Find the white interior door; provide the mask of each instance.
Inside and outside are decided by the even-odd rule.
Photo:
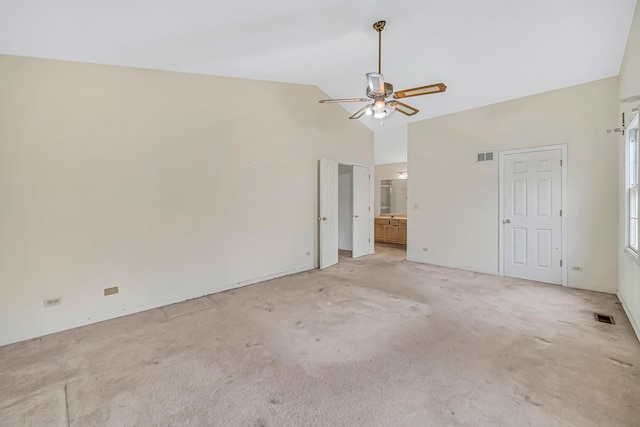
[[[562,221],[561,217],[562,201],[562,175],[561,170],[562,150],[557,149],[511,154],[505,154],[503,160],[503,200],[504,274],[508,276],[556,284],[562,284]]]
[[[369,221],[370,215],[370,175],[369,168],[358,166],[353,166],[353,228],[353,236],[352,257],[358,257],[369,254],[370,242],[370,225]]]
[[[319,260],[320,268],[322,269],[338,263],[338,242],[339,237],[338,230],[338,165],[337,161],[325,159],[320,159],[319,191],[320,195],[319,202],[319,243],[320,241]]]

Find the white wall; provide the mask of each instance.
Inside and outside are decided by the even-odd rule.
[[[339,243],[339,249],[352,251],[353,245],[353,166],[341,165],[339,165],[338,188],[338,207],[339,213],[338,217]]]
[[[618,246],[616,237],[618,224],[617,193],[617,145],[604,130],[614,126],[618,119],[617,77],[409,124],[408,166],[410,183],[408,217],[409,223],[408,260],[453,267],[493,274],[498,274],[499,161],[475,163],[476,151],[503,150],[549,145],[568,144],[568,210],[568,259],[564,260],[569,266],[568,285],[577,287],[612,293],[616,291]],[[573,266],[582,267],[582,272],[570,271]]]
[[[374,184],[375,216],[379,216],[381,209],[380,205],[381,191],[381,180],[396,179],[398,178],[398,172],[407,171],[407,162],[402,162],[400,163],[396,163],[380,165],[376,165],[374,169]]]
[[[619,270],[618,294],[640,340],[640,267],[629,257],[624,253],[625,237],[625,144],[624,136],[619,135],[611,138],[616,141],[619,151],[619,226],[618,240]],[[618,94],[621,99],[640,94],[640,8],[636,7],[635,14],[627,45],[619,79],[619,90]],[[631,119],[631,109],[638,106],[639,102],[631,104],[620,104],[620,113],[625,112],[627,120]]]
[[[328,97],[315,87],[0,55],[0,332],[0,345],[203,295],[314,267],[318,261],[318,160],[323,157],[363,164],[373,165],[373,137],[371,131],[356,121],[345,120],[343,111],[318,104],[316,100]],[[62,305],[43,309],[43,298],[62,297]],[[104,287],[119,286],[120,294],[103,297]]]
[[[375,164],[378,165],[384,164],[406,162],[407,160],[407,123],[393,125],[388,125],[377,127],[374,133],[375,155]]]

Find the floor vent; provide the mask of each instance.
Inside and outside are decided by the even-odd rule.
[[[594,313],[595,319],[595,320],[599,322],[604,323],[615,325],[615,323],[613,317],[609,315],[600,314],[598,313]]]

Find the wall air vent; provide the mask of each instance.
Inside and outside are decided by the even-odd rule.
[[[493,151],[489,151],[487,152],[477,152],[476,155],[476,162],[494,161],[495,156]]]

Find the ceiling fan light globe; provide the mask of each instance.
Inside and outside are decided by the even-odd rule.
[[[374,103],[374,109],[376,112],[380,112],[384,111],[386,104],[384,100],[380,99]]]
[[[374,112],[372,107],[370,107],[366,109],[365,112],[366,115],[371,116],[373,113]]]
[[[379,119],[385,118],[387,116],[387,112],[383,110],[384,111],[376,111],[374,114],[374,118]]]

